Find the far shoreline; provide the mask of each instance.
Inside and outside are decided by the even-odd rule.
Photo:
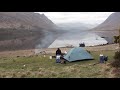
[[[3,51],[1,52],[0,50],[0,55],[1,59],[3,57],[21,57],[30,56],[34,56],[35,54],[35,49],[31,49],[27,50],[21,50],[7,51]],[[99,46],[101,45],[97,46],[90,46],[92,47],[88,46],[84,47],[86,50],[91,51],[117,51],[119,48],[119,44],[106,44],[108,45],[103,45]],[[57,48],[43,48],[42,50],[46,52],[47,55],[55,54],[55,50],[56,52]],[[65,48],[67,47],[63,48],[60,47],[60,48],[64,54],[64,51],[67,51],[71,49],[72,48]]]

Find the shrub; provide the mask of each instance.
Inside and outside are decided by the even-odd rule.
[[[92,53],[88,50],[85,50],[89,53]]]
[[[111,64],[112,66],[117,68],[120,67],[120,51],[119,51],[115,52],[114,60],[115,59]]]
[[[119,38],[120,36],[114,36],[114,43],[119,43]]]
[[[120,51],[119,51],[115,52],[114,60],[115,59],[116,60],[120,60]]]
[[[119,68],[120,66],[120,60],[116,60],[112,62],[111,65],[116,68]]]

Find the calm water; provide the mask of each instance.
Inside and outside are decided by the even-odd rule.
[[[55,40],[49,47],[49,48],[64,47],[71,45],[78,47],[80,43],[83,43],[84,42],[86,46],[93,46],[98,45],[105,44],[109,43],[103,38],[102,38],[94,33],[92,33],[89,31],[72,31],[68,32],[62,35]]]

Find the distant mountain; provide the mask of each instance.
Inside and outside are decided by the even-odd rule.
[[[38,45],[39,47],[40,48],[47,48],[61,33],[61,31],[57,29],[57,26],[49,19],[43,14],[36,13],[32,12],[0,12],[0,51],[3,51],[8,50],[6,51],[13,50],[30,49],[35,49]]]
[[[106,37],[107,40],[111,43],[113,43],[113,36],[120,34],[118,32],[119,27],[120,29],[120,12],[117,12],[113,13],[102,23],[96,27],[90,30],[96,33],[102,37]]]
[[[113,13],[101,24],[94,28],[92,29],[97,30],[112,30],[119,29],[120,27],[120,12],[117,12]]]
[[[61,23],[56,25],[63,29],[68,30],[86,30],[90,29],[94,27],[93,25],[83,23],[77,22],[73,22],[69,23]]]
[[[13,28],[17,29],[20,28],[31,29],[35,28],[35,27],[48,29],[49,27],[49,29],[54,28],[57,26],[43,14],[36,13],[32,12],[0,12],[0,28]]]

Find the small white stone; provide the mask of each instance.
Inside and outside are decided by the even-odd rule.
[[[52,56],[48,57],[51,59],[52,59]]]
[[[25,67],[27,65],[22,65]]]

